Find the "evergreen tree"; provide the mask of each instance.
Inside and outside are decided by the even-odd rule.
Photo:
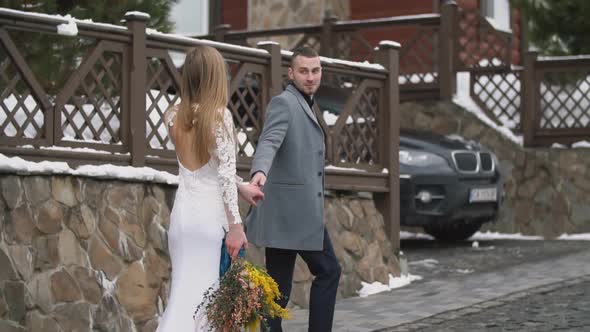
[[[512,4],[523,11],[526,16],[526,19],[529,25],[529,36],[531,43],[539,49],[541,53],[548,55],[590,54],[590,10],[590,0],[511,0]]]

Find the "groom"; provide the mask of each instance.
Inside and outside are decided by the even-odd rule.
[[[288,74],[291,82],[283,93],[273,98],[267,108],[264,128],[259,139],[251,170],[252,182],[264,188],[265,200],[252,210],[247,220],[247,236],[250,242],[265,247],[266,266],[269,273],[275,280],[283,297],[278,303],[286,308],[291,291],[294,267],[297,255],[301,256],[314,276],[310,294],[309,331],[331,332],[337,290],[341,271],[323,220],[324,198],[324,159],[325,153],[324,134],[312,109],[314,102],[313,97],[321,81],[322,70],[318,54],[308,46],[294,50]],[[282,331],[281,319],[270,320],[271,332]]]

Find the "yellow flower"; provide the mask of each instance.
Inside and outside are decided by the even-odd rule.
[[[261,321],[257,318],[255,319],[249,323],[248,327],[250,331],[251,332],[256,332],[257,329],[260,322]]]

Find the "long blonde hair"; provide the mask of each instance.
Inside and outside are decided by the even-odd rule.
[[[187,53],[182,74],[181,101],[178,110],[178,120],[183,129],[193,132],[194,136],[192,149],[200,161],[207,161],[210,157],[209,152],[215,145],[214,129],[223,122],[223,113],[219,111],[224,109],[228,102],[228,95],[227,66],[221,54],[214,48],[208,46],[200,45],[190,49]]]

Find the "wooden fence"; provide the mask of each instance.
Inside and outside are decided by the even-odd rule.
[[[73,36],[60,36],[64,45],[67,40],[85,40],[74,44],[88,46],[72,61],[77,64],[60,86],[57,79],[46,80],[33,70],[27,40],[37,36],[55,36],[61,25],[68,24],[68,20],[57,17],[0,9],[0,153],[36,161],[49,160],[66,162],[72,166],[83,164],[104,164],[146,166],[177,173],[177,161],[162,119],[167,108],[179,101],[180,74],[178,61],[191,46],[205,44],[217,48],[228,62],[230,74],[230,101],[227,107],[233,113],[239,144],[238,169],[241,174],[247,176],[260,131],[264,123],[265,108],[271,97],[282,91],[291,56],[276,44],[267,44],[256,49],[160,33],[146,29],[147,16],[131,13],[125,16],[126,27],[76,21],[77,31]],[[320,109],[314,108],[326,135],[326,184],[329,189],[373,192],[384,215],[393,245],[398,248],[399,226],[398,129],[399,117],[398,70],[399,48],[394,45],[382,45],[372,53],[380,65],[360,64],[332,59],[323,59],[323,83],[337,87],[346,86],[351,92],[337,121],[327,124]],[[28,33],[27,38],[22,38],[22,32]]]
[[[321,25],[253,31],[232,31],[228,25],[219,26],[214,34],[202,37],[243,45],[256,42],[263,39],[288,37],[295,41],[293,46],[306,45],[313,47],[323,55],[362,61],[373,59],[372,48],[382,39],[401,41],[399,87],[401,101],[432,99],[450,100],[455,92],[457,73],[469,72],[469,87],[471,97],[489,117],[499,125],[506,126],[518,134],[524,134],[524,142],[526,146],[550,145],[554,143],[568,144],[581,140],[589,140],[590,125],[587,120],[590,113],[586,95],[587,76],[580,76],[577,83],[570,80],[548,78],[544,84],[538,75],[548,75],[554,77],[572,76],[572,70],[587,72],[585,57],[537,60],[515,66],[511,60],[513,38],[512,33],[498,30],[476,9],[462,9],[450,1],[441,6],[441,13],[383,18],[368,20],[342,21],[328,16]],[[523,74],[534,70],[535,83],[531,88],[539,93],[530,97],[529,110],[524,109],[525,88]],[[550,66],[553,71],[547,72],[545,66]],[[559,62],[563,67],[554,67]]]

